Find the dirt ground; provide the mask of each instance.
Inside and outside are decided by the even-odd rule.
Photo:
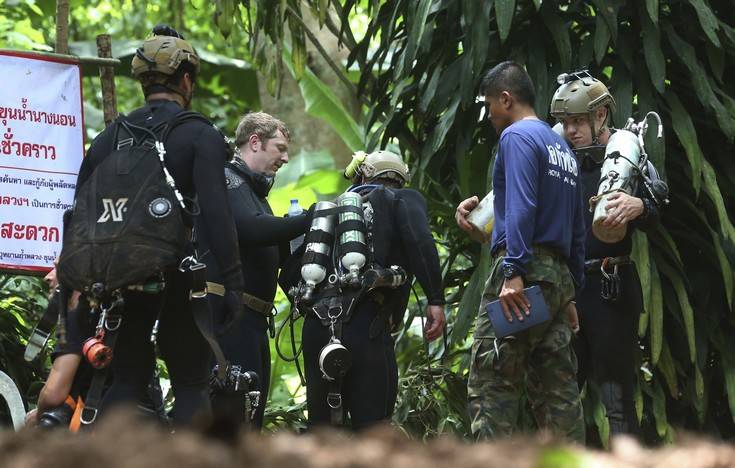
[[[9,431],[0,433],[0,466],[4,468],[26,468],[39,467],[72,468],[172,467],[179,468],[215,467],[332,468],[420,468],[449,467],[453,468],[538,467],[544,468],[565,467],[625,468],[630,467],[681,467],[692,468],[735,467],[735,446],[698,439],[682,438],[677,445],[656,450],[644,449],[630,439],[616,439],[610,453],[587,451],[581,448],[558,443],[542,435],[535,439],[517,439],[493,443],[469,444],[448,438],[436,440],[426,444],[410,440],[395,430],[385,427],[354,437],[335,432],[324,432],[302,436],[283,433],[275,435],[242,435],[232,447],[191,432],[180,432],[172,436],[160,428],[117,415],[103,422],[94,434],[73,435],[68,433],[26,430],[16,433]]]

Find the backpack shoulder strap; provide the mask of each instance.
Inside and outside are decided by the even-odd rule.
[[[161,141],[165,142],[168,136],[173,129],[179,125],[189,121],[197,120],[206,123],[219,131],[219,129],[208,119],[200,113],[192,111],[184,110],[179,112],[168,121],[166,127],[161,134]]]

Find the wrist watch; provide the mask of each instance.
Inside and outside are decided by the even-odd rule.
[[[653,209],[654,204],[655,203],[650,200],[642,197],[641,199],[643,204],[643,210],[640,216],[638,216],[642,219],[646,219],[649,215],[652,209]]]
[[[505,263],[502,267],[503,276],[508,280],[514,278],[518,276],[521,276],[521,272],[518,268],[511,264],[507,263]]]

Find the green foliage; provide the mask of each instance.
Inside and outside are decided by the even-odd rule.
[[[300,3],[319,13],[321,20],[351,52],[347,68],[359,68],[358,95],[368,109],[369,149],[397,141],[415,169],[414,185],[427,195],[438,242],[447,245],[445,279],[450,299],[450,368],[461,378],[466,371],[466,338],[468,320],[475,315],[477,288],[488,260],[453,226],[452,213],[457,201],[471,194],[485,194],[487,187],[486,169],[496,137],[485,125],[477,125],[479,106],[474,100],[483,71],[502,60],[512,59],[525,64],[537,85],[537,113],[546,119],[555,76],[571,68],[589,67],[594,75],[606,77],[619,105],[614,124],[621,126],[626,118],[653,110],[661,113],[668,136],[659,146],[651,146],[652,158],[666,176],[673,192],[671,206],[664,211],[661,227],[646,239],[637,238],[635,252],[643,282],[645,309],[639,329],[641,340],[638,410],[649,439],[672,440],[674,425],[725,435],[733,435],[733,349],[724,337],[733,335],[735,323],[731,308],[735,233],[730,215],[735,197],[735,172],[730,152],[735,134],[735,87],[729,77],[735,53],[735,19],[730,3],[722,0],[604,1],[565,0],[560,2],[504,1],[484,2],[441,0],[409,2],[397,0],[320,2],[308,0]],[[265,34],[279,48],[288,43],[280,23],[305,23],[306,8],[290,8],[291,2],[257,2],[250,34]],[[415,404],[414,417],[425,407],[424,421],[431,421],[436,407]],[[422,397],[405,391],[401,397],[419,403]],[[451,405],[444,406],[444,416],[454,415]],[[399,411],[397,419],[404,423],[409,418]],[[356,16],[364,23],[358,32]],[[332,14],[322,13],[326,3]]]
[[[305,103],[305,109],[307,113],[325,121],[334,129],[352,151],[356,151],[364,147],[363,134],[362,130],[332,91],[309,69],[302,69],[298,74],[292,62],[296,56],[286,49],[284,53],[287,66],[292,75],[299,80],[299,87]]]
[[[0,370],[8,374],[18,387],[23,398],[26,408],[35,403],[37,395],[41,387],[44,371],[48,363],[47,355],[42,355],[31,363],[25,362],[23,357],[28,337],[33,326],[40,316],[48,303],[46,293],[48,288],[40,278],[0,274]],[[2,413],[4,410],[0,404],[0,421],[7,420]]]

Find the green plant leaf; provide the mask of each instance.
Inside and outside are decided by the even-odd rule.
[[[704,0],[689,0],[689,2],[695,10],[701,26],[710,42],[717,47],[721,47],[720,41],[717,35],[717,31],[719,28],[719,22],[717,18],[706,1]]]
[[[498,27],[498,31],[501,42],[505,42],[509,35],[513,18],[515,12],[516,0],[494,0],[494,4],[496,12],[496,18]]]
[[[642,421],[644,408],[643,393],[641,390],[640,378],[636,379],[634,394],[634,401],[636,414],[639,425]]]
[[[568,27],[564,22],[561,17],[553,13],[549,12],[543,15],[543,20],[552,36],[557,48],[561,62],[561,68],[564,70],[568,70],[570,66],[572,51]]]
[[[657,26],[647,18],[642,18],[643,29],[642,33],[643,39],[643,52],[651,80],[655,88],[659,93],[663,94],[665,90],[666,67],[666,63],[661,44],[660,32]]]
[[[666,262],[658,262],[657,266],[672,284],[680,306],[689,350],[690,361],[694,363],[696,356],[695,325],[694,320],[694,312],[690,303],[688,294],[685,287],[682,273],[669,266]]]
[[[646,9],[650,19],[654,24],[658,24],[659,14],[659,4],[660,0],[646,0]]]
[[[714,245],[714,249],[717,256],[721,272],[723,276],[723,280],[728,306],[732,308],[734,280],[733,270],[729,260],[723,249],[722,243],[718,235],[714,230],[710,229]]]
[[[651,258],[651,309],[649,313],[650,317],[650,334],[651,360],[654,366],[657,364],[661,353],[663,341],[663,322],[664,318],[663,305],[663,299],[660,278],[657,267],[655,262]]]
[[[655,421],[656,430],[659,436],[663,438],[666,434],[668,426],[666,408],[666,397],[660,384],[656,380],[653,383],[653,393],[652,397],[653,401],[653,413]]]
[[[487,36],[488,32],[487,27],[490,21],[490,16],[493,4],[493,0],[478,2],[475,0],[464,0],[468,10],[471,8],[474,19],[469,27],[471,44],[467,44],[468,48],[472,50],[472,69],[474,74],[478,75],[484,72],[483,69],[488,58],[488,50],[491,44]]]
[[[705,159],[698,143],[696,131],[690,116],[677,96],[672,93],[666,93],[665,97],[670,109],[673,129],[684,149],[691,168],[692,176],[692,185],[697,196],[701,189],[703,167],[702,166]]]
[[[716,47],[708,43],[706,47],[707,57],[714,75],[718,82],[722,83],[725,69],[725,50],[720,47]]]
[[[545,119],[549,111],[549,104],[553,91],[550,87],[550,81],[548,75],[548,64],[546,59],[545,42],[548,40],[541,31],[533,30],[529,36],[529,59],[526,66],[536,88],[536,102],[535,109],[537,114],[541,119]]]
[[[432,0],[419,0],[415,10],[415,15],[412,19],[410,29],[409,38],[406,49],[401,59],[400,65],[396,68],[394,76],[398,77],[402,76],[404,70],[409,67],[412,67],[418,47],[425,30],[427,18],[432,4]]]
[[[669,389],[669,393],[674,399],[678,399],[678,388],[677,377],[673,359],[667,342],[668,341],[664,340],[661,356],[657,367],[660,370]]]
[[[633,92],[633,80],[631,75],[625,65],[620,64],[613,68],[613,73],[611,79],[611,83],[616,104],[613,114],[614,123],[618,126],[623,126],[627,119],[632,116]]]
[[[479,308],[486,281],[490,273],[490,260],[489,249],[486,245],[482,247],[479,263],[476,266],[465,289],[458,307],[453,329],[450,335],[450,342],[455,343],[462,342],[466,337],[469,330],[473,324]]]
[[[652,287],[650,258],[648,240],[645,234],[637,230],[633,234],[632,238],[633,244],[632,257],[635,263],[641,285],[644,305],[644,311],[639,320],[639,327],[638,334],[640,338],[644,337],[646,332],[649,321],[649,316],[652,306]]]
[[[667,229],[661,225],[656,226],[655,235],[660,236],[663,241],[663,246],[665,247],[663,250],[667,256],[675,263],[676,268],[683,269],[683,264],[681,255],[677,246],[671,235]]]
[[[364,142],[363,131],[354,119],[331,90],[307,67],[304,71],[302,78],[298,83],[305,103],[306,112],[327,122],[337,133],[353,152],[364,148]],[[295,72],[292,64],[290,51],[284,48],[283,54],[286,65],[291,73],[295,78]]]
[[[598,429],[598,434],[604,449],[608,449],[610,436],[610,427],[606,409],[598,395],[594,400],[593,419]]]
[[[720,190],[715,172],[710,163],[706,159],[702,159],[702,171],[704,179],[704,188],[705,192],[713,202],[716,208],[718,217],[720,224],[721,233],[733,243],[735,243],[735,228],[731,221]]]
[[[456,95],[449,106],[441,117],[431,136],[429,148],[430,152],[434,153],[441,147],[452,124],[453,124],[456,112],[460,103],[460,96]],[[422,160],[422,167],[425,167],[431,159],[427,157]]]
[[[702,104],[713,111],[722,130],[731,141],[735,136],[735,123],[724,105],[719,101],[707,76],[707,72],[700,62],[694,46],[680,37],[671,25],[667,25],[665,30],[670,43],[673,49],[678,55],[681,61],[687,68],[690,72],[691,78],[691,86],[698,92],[694,93]]]
[[[735,349],[732,345],[728,343],[726,349],[722,349],[722,361],[723,373],[729,408],[732,420],[735,421]]]
[[[301,150],[298,154],[289,157],[289,162],[278,171],[272,190],[277,189],[289,184],[297,182],[301,177],[314,171],[326,169],[335,169],[334,156],[325,150],[317,151],[307,151]]]
[[[605,21],[602,15],[595,15],[595,22],[594,45],[594,53],[597,64],[601,63],[608,49],[608,45],[611,37],[610,30]]]
[[[603,18],[609,29],[614,44],[617,42],[618,30],[617,6],[614,2],[607,0],[593,0],[593,4],[595,5],[595,13],[603,16]]]

